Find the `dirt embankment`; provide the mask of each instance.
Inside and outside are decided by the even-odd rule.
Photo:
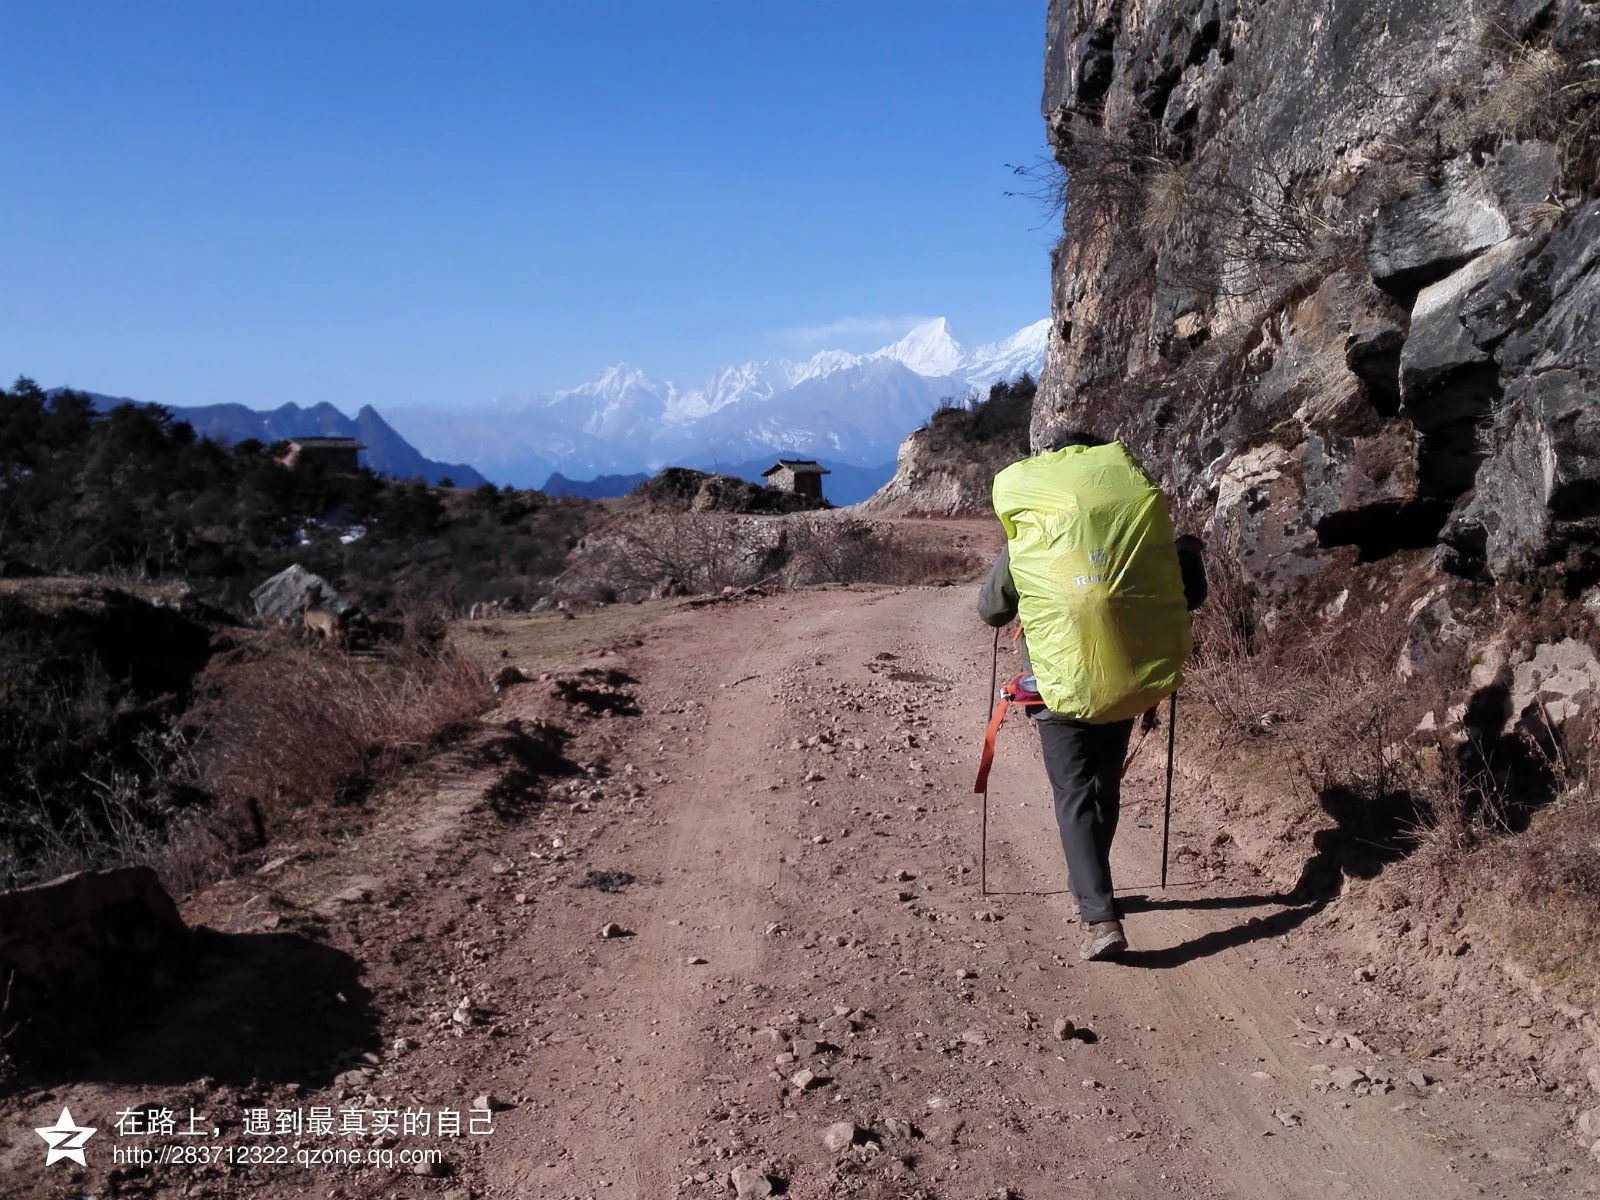
[[[1571,1131],[1574,1112],[1593,1106],[1491,1056],[1466,1057],[1359,949],[1366,913],[1339,884],[1292,896],[1232,853],[1198,774],[1179,776],[1171,887],[1158,889],[1161,758],[1153,738],[1130,773],[1117,863],[1134,951],[1123,964],[1082,965],[1034,741],[1019,721],[1004,728],[990,811],[990,896],[978,894],[973,758],[987,701],[988,639],[959,589],[829,588],[681,610],[552,672],[508,621],[482,643],[533,677],[508,689],[473,744],[389,800],[380,826],[340,851],[262,864],[260,873],[185,901],[186,916],[215,926],[214,958],[185,1000],[88,1082],[51,1081],[8,1102],[0,1158],[4,1194],[709,1198],[782,1189],[791,1197],[1352,1196],[1600,1195],[1600,1174]],[[493,1108],[493,1133],[477,1137],[350,1135],[330,1145],[443,1149],[444,1162],[415,1168],[111,1167],[114,1115],[134,1102],[197,1107],[218,1119],[221,1144],[243,1144],[242,1110]],[[54,1121],[62,1105],[104,1131],[87,1168],[41,1168],[35,1127]],[[1488,970],[1453,997],[1458,1024],[1499,992]],[[1529,1010],[1526,1035],[1548,1037],[1551,1018]]]

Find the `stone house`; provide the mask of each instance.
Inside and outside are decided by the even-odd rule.
[[[768,487],[792,493],[819,501],[823,501],[823,487],[822,476],[831,472],[813,460],[780,460],[762,473]]]
[[[354,437],[308,436],[288,439],[288,449],[278,461],[288,468],[302,461],[322,467],[326,471],[336,473],[355,473],[359,468],[359,452],[366,447]]]

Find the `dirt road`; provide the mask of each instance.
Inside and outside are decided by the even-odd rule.
[[[642,710],[626,761],[665,778],[649,786],[636,814],[577,837],[583,871],[627,872],[639,881],[621,891],[566,890],[546,896],[528,927],[519,989],[532,996],[541,1046],[494,1084],[530,1098],[502,1122],[532,1152],[483,1158],[488,1193],[554,1197],[722,1195],[735,1165],[783,1179],[791,1196],[1447,1196],[1579,1193],[1563,1148],[1545,1160],[1551,1115],[1497,1105],[1442,1064],[1405,1058],[1411,1031],[1376,1014],[1341,1013],[1349,979],[1294,934],[1305,914],[1260,897],[1251,878],[1196,881],[1181,867],[1165,895],[1158,892],[1160,748],[1153,738],[1132,781],[1117,865],[1137,949],[1123,964],[1083,964],[1031,729],[1008,724],[992,786],[990,898],[978,895],[973,761],[987,697],[988,641],[964,590],[802,593],[669,620],[630,661]],[[830,1152],[823,1133],[846,1120],[860,1127],[855,1148]],[[1346,1092],[1333,1082],[1342,1067],[1393,1083]],[[1181,796],[1175,842],[1206,840],[1182,815]],[[610,920],[634,936],[602,942],[595,932]],[[1062,1016],[1078,1031],[1061,1041],[1054,1026]]]
[[[466,771],[388,837],[384,857],[327,877],[329,937],[363,962],[381,1035],[360,1076],[209,1094],[209,1104],[370,1102],[372,1106],[487,1098],[497,1110],[492,1136],[451,1144],[438,1171],[232,1172],[122,1178],[138,1194],[628,1198],[726,1197],[734,1174],[747,1195],[899,1198],[1576,1196],[1597,1194],[1594,1167],[1558,1137],[1558,1106],[1517,1103],[1429,1052],[1424,1034],[1352,985],[1350,971],[1302,925],[1317,905],[1286,909],[1244,866],[1198,871],[1189,852],[1158,891],[1160,740],[1152,737],[1130,777],[1116,863],[1134,950],[1122,963],[1083,964],[1032,731],[1017,718],[1004,729],[992,787],[989,898],[979,895],[973,764],[988,698],[989,638],[962,589],[808,591],[681,612],[604,659],[565,692],[576,736],[552,761],[590,764],[544,800],[503,820],[485,807],[487,773]],[[555,685],[510,688],[494,720],[534,730]],[[73,1104],[103,1113],[127,1093],[79,1087],[32,1098],[29,1114]],[[1211,832],[1185,810],[1180,780],[1175,846],[1208,847]]]

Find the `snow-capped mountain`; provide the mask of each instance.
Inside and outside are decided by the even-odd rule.
[[[1012,380],[1027,372],[1037,377],[1042,368],[1049,337],[1050,320],[1046,318],[1026,327],[1006,339],[980,346],[966,356],[961,368],[966,380],[981,391],[997,380]]]
[[[826,349],[803,361],[750,362],[719,369],[701,387],[684,389],[625,363],[609,366],[579,387],[467,408],[393,410],[389,419],[415,444],[433,457],[470,462],[495,482],[538,487],[555,470],[570,479],[653,470],[668,464],[697,466],[752,460],[769,454],[799,455],[864,466],[891,463],[904,436],[924,422],[941,400],[985,393],[992,384],[1042,370],[1048,338],[1049,320],[1037,322],[1000,341],[966,351],[942,317],[919,325],[895,342],[867,355]]]
[[[914,328],[897,342],[876,352],[870,357],[891,359],[900,363],[915,373],[927,377],[954,377],[959,375],[966,362],[965,351],[952,335],[947,321],[942,317]]]

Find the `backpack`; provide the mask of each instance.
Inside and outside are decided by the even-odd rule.
[[[1130,720],[1181,687],[1183,663],[1193,646],[1172,522],[1163,495],[1119,441],[1100,446],[1074,446],[1014,463],[995,476],[992,502],[1008,538],[1010,565],[1038,692],[1051,713],[1093,724]]]

